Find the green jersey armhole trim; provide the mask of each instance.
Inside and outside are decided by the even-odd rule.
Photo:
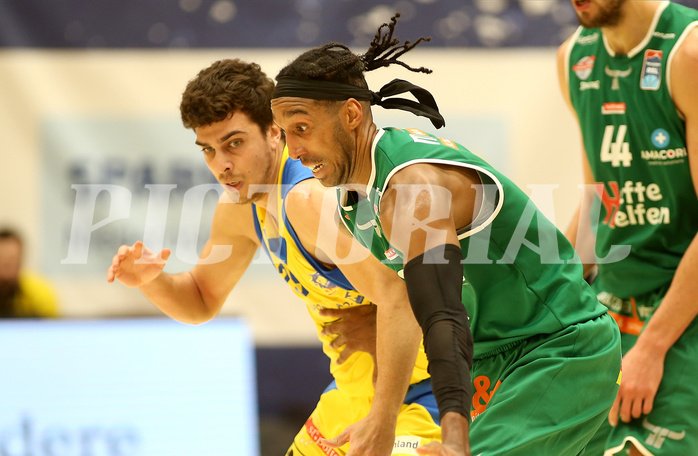
[[[382,137],[386,132],[383,128],[379,128],[374,139],[373,140],[371,148],[371,169],[370,176],[368,182],[366,186],[366,195],[370,195],[376,175],[375,156],[377,145]]]
[[[340,186],[337,188],[338,192],[338,210],[341,216],[341,210],[346,210],[344,211],[351,212],[354,208],[351,206],[346,206],[346,203],[348,191],[345,186]]]
[[[667,89],[668,93],[672,100],[674,100],[673,96],[671,83],[672,65],[673,59],[677,51],[681,46],[690,32],[694,30],[698,25],[698,21],[694,21],[687,25],[681,35],[677,40],[672,49],[667,59],[666,70],[666,81]],[[685,121],[685,117],[678,109],[674,101],[674,106],[680,119]]]
[[[393,169],[387,176],[381,191],[384,192],[395,173],[408,166],[420,163],[442,164],[452,166],[458,166],[474,170],[487,176],[497,185],[497,202],[496,206],[490,215],[480,224],[474,226],[471,223],[470,228],[462,232],[458,231],[458,239],[462,240],[481,231],[493,222],[503,206],[504,200],[504,193],[503,185],[495,175],[489,171],[479,166],[449,160],[435,159],[416,159],[401,164]],[[476,224],[478,216],[472,221]],[[483,192],[483,203],[485,203],[484,190]]]
[[[353,234],[351,233],[351,229],[342,215],[341,210],[343,209],[342,208],[339,204],[337,207],[337,211],[339,215],[339,219],[340,219],[344,226],[349,232],[353,237]]]

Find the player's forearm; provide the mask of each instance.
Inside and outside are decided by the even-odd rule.
[[[377,334],[376,339],[377,375],[375,389],[375,397],[372,405],[371,414],[390,424],[391,429],[395,427],[396,420],[410,383],[421,341],[421,330],[414,317],[407,297],[406,292],[400,302],[393,305],[386,303],[377,304]]]
[[[461,454],[467,456],[471,455],[469,439],[469,420],[461,414],[454,412],[448,412],[441,418],[442,443],[457,454]]]
[[[470,373],[472,368],[474,353],[474,338],[470,328],[469,319],[462,297],[463,270],[461,265],[462,253],[460,246],[449,244],[433,249],[409,261],[405,266],[404,275],[411,305],[417,321],[422,329],[426,354],[429,362],[432,389],[441,415],[454,410],[466,417],[469,416],[472,400],[472,381]],[[447,261],[436,262],[432,259],[439,257]]]
[[[663,356],[682,334],[698,313],[698,282],[696,278],[698,271],[698,233],[686,251],[678,267],[670,287],[666,295],[638,339],[636,345],[645,349]]]
[[[168,274],[163,272],[153,280],[139,287],[142,293],[157,307],[164,313],[174,319],[185,323],[198,324],[209,320],[215,316],[213,309],[204,302],[197,284],[189,272],[174,274]]]

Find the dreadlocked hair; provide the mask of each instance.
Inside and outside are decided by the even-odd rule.
[[[248,63],[238,59],[225,59],[215,62],[210,66],[200,71],[196,77],[188,83],[183,93],[180,108],[181,119],[185,127],[194,129],[224,120],[237,111],[243,112],[265,132],[274,123],[270,105],[271,96],[275,86],[273,81],[261,70],[260,66],[254,63]]]
[[[285,77],[299,79],[322,80],[341,83],[347,83],[363,88],[369,88],[364,76],[364,72],[395,64],[414,72],[431,73],[432,70],[422,67],[414,68],[399,60],[401,56],[413,49],[423,41],[430,41],[429,37],[421,37],[413,43],[406,41],[402,44],[393,35],[400,13],[391,18],[390,23],[385,23],[380,26],[366,53],[361,55],[354,54],[346,45],[339,43],[331,43],[309,50],[302,54],[278,73],[277,79]]]
[[[392,64],[396,64],[414,72],[420,72],[429,74],[433,71],[424,67],[414,68],[399,60],[399,57],[413,49],[423,41],[430,41],[431,37],[421,37],[412,44],[408,39],[401,46],[399,39],[392,37],[400,14],[396,13],[391,19],[390,23],[385,23],[380,26],[374,38],[370,44],[368,51],[360,57],[365,65],[365,71],[370,71],[382,67],[386,67]],[[384,28],[388,28],[387,32],[383,33]]]

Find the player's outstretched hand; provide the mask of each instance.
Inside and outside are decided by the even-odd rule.
[[[351,354],[357,351],[363,351],[371,354],[375,361],[376,343],[376,306],[372,304],[366,305],[356,306],[344,309],[324,309],[320,311],[320,316],[337,318],[338,320],[328,324],[322,329],[322,335],[337,336],[331,343],[332,348],[339,348],[345,346],[338,358],[337,363],[341,364],[347,360]]]
[[[157,277],[162,271],[171,252],[169,249],[164,249],[157,254],[143,246],[143,242],[139,241],[131,246],[122,245],[113,259],[112,263],[107,272],[107,280],[110,284],[116,279],[125,285],[131,287],[138,287],[151,281]]]
[[[386,426],[384,420],[374,420],[370,415],[365,418],[347,427],[342,433],[331,439],[323,439],[323,443],[331,448],[340,448],[349,442],[349,450],[345,456],[389,456],[392,452],[395,439],[395,434],[394,425]]]

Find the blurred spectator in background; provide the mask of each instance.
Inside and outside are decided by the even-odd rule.
[[[43,278],[23,268],[22,262],[23,250],[23,241],[18,232],[10,228],[0,228],[0,318],[41,318],[58,316],[58,309],[56,295],[51,285]]]

